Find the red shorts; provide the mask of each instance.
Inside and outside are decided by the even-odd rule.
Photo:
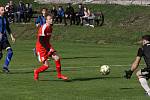
[[[54,49],[51,45],[50,50],[51,51],[47,51],[45,48],[41,47],[36,47],[36,51],[38,58],[39,62],[43,62],[44,63],[48,58],[49,57],[56,51]]]

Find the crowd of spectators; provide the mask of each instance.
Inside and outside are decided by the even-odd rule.
[[[69,23],[70,25],[74,24],[79,25],[83,25],[83,24],[92,26],[93,27],[94,27],[93,22],[94,17],[95,17],[93,13],[91,13],[90,9],[83,5],[84,4],[79,4],[78,7],[77,11],[75,11],[71,4],[72,3],[68,3],[66,9],[64,10],[65,9],[61,6],[59,6],[57,10],[56,6],[53,6],[51,11],[50,12],[53,16],[55,24],[56,23],[62,23],[64,18],[64,23],[65,25],[69,24],[67,23],[68,21],[66,20],[70,20]]]
[[[72,25],[74,24],[79,25],[88,25],[94,27],[93,22],[92,22],[95,16],[91,13],[90,9],[83,5],[84,4],[79,4],[77,9],[76,10],[72,7],[71,3],[68,3],[66,9],[65,9],[61,6],[53,6],[50,10],[46,11],[50,13],[53,15],[53,22],[58,24],[58,23],[62,24],[63,23],[65,25],[69,25],[67,24]],[[6,4],[5,9],[5,14],[7,17],[10,23],[15,22],[19,23],[22,22],[27,23],[25,22],[30,22],[31,18],[32,18],[33,14],[32,4],[28,3],[24,3],[24,2],[20,0],[18,4],[17,5],[11,0]]]
[[[14,22],[18,22],[18,23],[22,22],[26,22],[25,23],[30,21],[33,13],[32,10],[32,4],[28,3],[25,4],[23,1],[19,1],[19,3],[17,5],[12,1],[11,0],[6,4],[5,9],[5,17],[6,15],[10,23]]]

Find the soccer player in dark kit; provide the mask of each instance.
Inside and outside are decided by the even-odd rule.
[[[10,31],[9,23],[7,19],[4,15],[4,11],[5,13],[4,8],[3,6],[0,6],[0,59],[2,59],[3,55],[2,50],[6,49],[7,53],[7,54],[4,65],[3,66],[3,72],[9,73],[7,72],[9,72],[9,68],[8,67],[10,62],[13,55],[13,52],[9,42],[7,36],[6,32],[9,34],[13,42],[15,42],[15,38],[14,37],[12,33],[11,35],[11,29]]]
[[[137,55],[130,69],[131,70],[125,71],[125,78],[130,79],[132,75],[132,74],[138,67],[142,57],[143,57],[146,64],[146,67],[142,69],[138,70],[136,74],[142,87],[143,87],[149,97],[150,95],[150,88],[147,81],[150,77],[150,35],[143,35],[141,41],[142,47],[139,48],[138,51]]]

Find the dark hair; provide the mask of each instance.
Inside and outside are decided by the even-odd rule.
[[[142,35],[142,40],[145,40],[150,41],[150,35],[144,35],[143,37]]]
[[[0,7],[5,7],[2,5],[0,5]]]
[[[45,9],[47,11],[49,10],[47,8],[43,8],[40,10],[43,11],[43,9]]]

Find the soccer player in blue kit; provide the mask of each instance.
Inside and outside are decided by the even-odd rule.
[[[5,49],[6,49],[7,53],[5,61],[3,66],[3,70],[2,68],[3,72],[9,73],[7,72],[9,72],[9,68],[8,67],[10,62],[13,55],[13,52],[10,44],[8,40],[7,33],[9,34],[13,42],[15,42],[15,39],[12,33],[11,34],[11,29],[10,29],[8,20],[7,19],[4,15],[5,11],[4,12],[4,7],[0,5],[0,59],[2,59],[3,55],[2,51]]]

